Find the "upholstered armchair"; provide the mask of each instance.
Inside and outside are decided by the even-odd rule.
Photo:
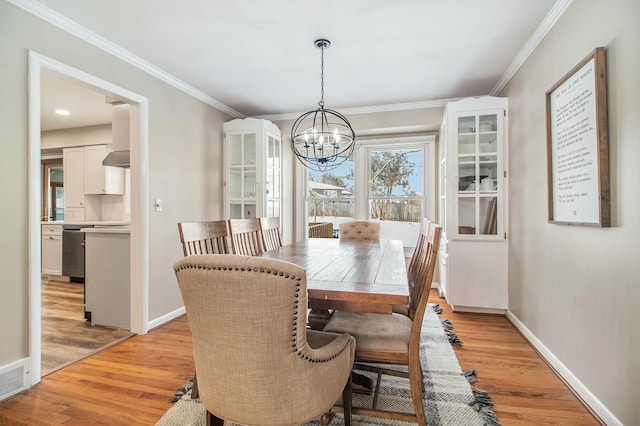
[[[279,425],[304,423],[328,413],[342,394],[346,424],[350,424],[351,388],[350,374],[355,354],[355,339],[349,335],[306,330],[307,295],[305,270],[297,265],[280,260],[249,256],[220,254],[189,256],[175,262],[174,267],[193,336],[193,348],[200,398],[208,413],[208,423],[222,425],[223,420],[249,425]]]
[[[355,221],[351,222],[347,222],[340,225],[340,239],[350,240],[376,241],[380,239],[380,225],[379,223],[364,221]]]

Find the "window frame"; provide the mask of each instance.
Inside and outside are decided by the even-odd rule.
[[[362,146],[365,152],[365,162],[364,171],[366,174],[362,182],[369,182],[371,179],[371,152],[414,150],[421,150],[423,157],[422,196],[415,195],[411,196],[402,195],[396,196],[372,196],[368,187],[364,193],[363,205],[358,213],[362,213],[363,220],[371,220],[371,201],[374,199],[390,199],[421,200],[423,216],[434,218],[436,196],[432,196],[431,202],[428,202],[429,194],[436,189],[435,184],[435,144],[435,138],[431,141],[418,136],[418,141],[413,138],[398,138],[390,140],[376,141],[370,141]],[[429,187],[430,183],[434,186]]]
[[[404,136],[376,138],[358,140],[353,153],[354,175],[354,187],[352,199],[354,203],[354,220],[370,220],[370,193],[368,186],[370,171],[370,151],[391,150],[422,149],[424,154],[423,197],[423,205],[422,209],[425,217],[436,220],[438,191],[437,180],[436,133],[431,133],[417,136]],[[303,185],[297,185],[296,198],[296,219],[298,235],[302,236],[298,240],[307,238],[308,218],[308,203],[311,199],[308,195],[308,170],[303,165],[296,161],[296,175]],[[336,197],[335,200],[347,200],[343,197]],[[411,199],[421,198],[412,195]],[[401,198],[405,196],[395,196],[392,198]]]

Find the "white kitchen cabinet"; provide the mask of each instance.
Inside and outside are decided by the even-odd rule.
[[[117,167],[103,166],[102,162],[109,152],[106,145],[84,146],[84,194],[124,194],[124,169]]]
[[[107,146],[103,144],[69,148],[63,149],[63,159],[65,220],[71,221],[99,220],[101,215],[101,200],[95,197],[91,198],[87,196],[114,194],[124,194],[125,188],[125,172],[123,168],[102,166],[102,161],[108,152]]]
[[[233,120],[224,124],[225,156],[225,218],[281,217],[281,157],[282,149],[280,129],[268,120],[249,118]]]
[[[42,225],[42,258],[41,273],[51,275],[62,275],[62,225]]]
[[[63,171],[64,193],[64,204],[65,210],[69,208],[85,208],[84,177],[84,147],[74,147],[63,149]]]
[[[504,312],[507,307],[507,287],[508,247],[506,229],[507,183],[504,159],[506,155],[507,115],[508,100],[504,98],[485,97],[460,100],[449,104],[445,108],[440,137],[440,218],[443,229],[439,253],[440,271],[440,290],[455,311]]]
[[[85,220],[85,208],[74,208],[68,207],[70,208],[65,208],[64,215],[64,220],[68,222],[84,222]]]

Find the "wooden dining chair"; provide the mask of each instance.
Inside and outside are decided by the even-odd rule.
[[[340,229],[339,238],[343,240],[376,241],[380,239],[380,224],[378,223],[366,221],[355,221],[351,222],[347,222],[340,224],[339,229]]]
[[[410,309],[414,309],[420,297],[420,292],[424,287],[415,284],[419,281],[420,274],[424,272],[425,265],[424,260],[428,253],[427,241],[429,228],[431,222],[429,219],[423,218],[420,224],[420,228],[417,241],[411,258],[407,268],[407,276],[410,300],[407,305],[393,305],[393,312],[400,313],[404,315],[409,316]]]
[[[228,220],[218,220],[216,221],[190,222],[184,222],[178,223],[178,228],[184,256],[207,254],[232,254],[232,249]],[[191,395],[193,399],[197,398],[199,394],[195,373]]]
[[[222,425],[223,419],[233,423],[253,425],[280,425],[301,424],[327,414],[341,395],[344,402],[345,425],[351,425],[351,374],[356,346],[352,336],[306,329],[307,286],[305,268],[285,261],[252,256],[230,255],[187,256],[173,264],[188,317],[193,339],[193,351],[200,389],[200,398],[207,413],[207,424]],[[259,309],[269,305],[269,310]]]
[[[280,217],[261,217],[260,220],[260,226],[263,239],[264,247],[265,251],[270,251],[278,248],[282,246],[282,239],[280,229]]]
[[[336,311],[325,327],[324,331],[350,334],[356,338],[356,363],[353,370],[372,371],[378,373],[378,380],[383,373],[409,378],[411,393],[415,415],[399,412],[379,411],[376,406],[379,389],[376,385],[373,408],[352,407],[352,413],[384,418],[414,421],[421,425],[426,425],[422,395],[424,388],[424,382],[420,360],[420,344],[421,330],[435,268],[441,231],[441,227],[429,222],[423,244],[424,254],[418,266],[414,281],[408,283],[410,293],[418,298],[410,302],[407,315],[396,313],[390,315],[380,314]],[[386,368],[379,368],[372,364],[392,364],[408,366],[408,372],[397,371]],[[359,364],[364,362],[370,365]]]
[[[241,255],[256,256],[263,253],[265,250],[259,218],[247,218],[245,219],[231,219],[228,221],[232,245],[232,253]]]
[[[231,244],[229,228],[227,220],[220,220],[216,221],[192,222],[184,222],[178,223],[178,228],[184,255],[209,254],[222,254],[231,253]]]

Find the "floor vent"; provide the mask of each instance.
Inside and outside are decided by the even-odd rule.
[[[30,358],[26,358],[1,367],[0,368],[0,400],[3,400],[29,387],[30,362]]]

